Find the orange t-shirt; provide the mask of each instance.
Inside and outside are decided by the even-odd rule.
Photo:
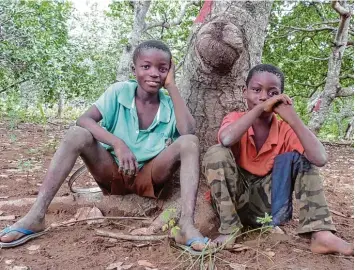
[[[257,153],[254,141],[254,132],[252,126],[243,135],[240,141],[232,146],[231,149],[234,155],[237,164],[242,168],[255,175],[264,176],[268,174],[272,169],[274,164],[274,160],[277,155],[287,152],[297,151],[301,154],[304,154],[304,149],[301,143],[291,127],[285,122],[281,120],[277,120],[276,116],[274,113],[271,126],[268,137],[258,153]],[[218,134],[218,141],[220,144],[220,134],[223,129],[243,116],[247,112],[233,112],[225,116]]]

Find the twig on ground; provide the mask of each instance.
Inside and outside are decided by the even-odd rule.
[[[328,210],[335,215],[340,216],[345,218],[349,218],[349,217],[343,214],[342,213],[335,210],[330,210],[332,209]]]
[[[80,222],[96,220],[102,219],[113,220],[124,220],[128,219],[135,220],[146,220],[150,218],[140,217],[94,217],[92,218],[83,219],[77,220],[69,221],[51,225],[50,227],[54,228],[58,227],[65,226],[76,223]]]
[[[112,238],[119,239],[134,241],[159,241],[168,238],[168,235],[142,235],[144,236],[138,235],[128,235],[120,233],[114,233],[102,230],[94,230],[96,231],[96,235],[108,237]]]

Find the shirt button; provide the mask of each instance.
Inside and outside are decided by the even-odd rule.
[[[136,133],[138,134],[139,132],[137,129]]]

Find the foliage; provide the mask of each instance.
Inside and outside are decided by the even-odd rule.
[[[330,3],[322,1],[318,2],[305,1],[291,2],[277,1],[274,4],[268,29],[268,34],[263,53],[263,62],[273,64],[282,69],[286,76],[285,92],[293,98],[296,104],[296,108],[303,120],[307,123],[309,119],[310,115],[309,105],[323,89],[328,68],[328,59],[331,53],[335,34],[338,26],[339,16],[331,7]],[[332,112],[319,135],[324,136],[330,132],[335,137],[339,136],[346,125],[348,121],[344,121],[343,125],[339,126],[335,121],[343,107],[347,107],[353,103],[353,97],[349,98],[336,98],[332,105]],[[353,86],[353,54],[350,48],[345,53],[343,60],[340,80],[342,87]],[[353,33],[348,39],[353,40]],[[310,31],[313,29],[320,29],[316,31]]]

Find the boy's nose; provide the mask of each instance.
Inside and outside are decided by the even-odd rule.
[[[155,78],[159,76],[158,70],[153,68],[152,70],[151,68],[151,71],[149,75],[152,77],[156,77]]]

